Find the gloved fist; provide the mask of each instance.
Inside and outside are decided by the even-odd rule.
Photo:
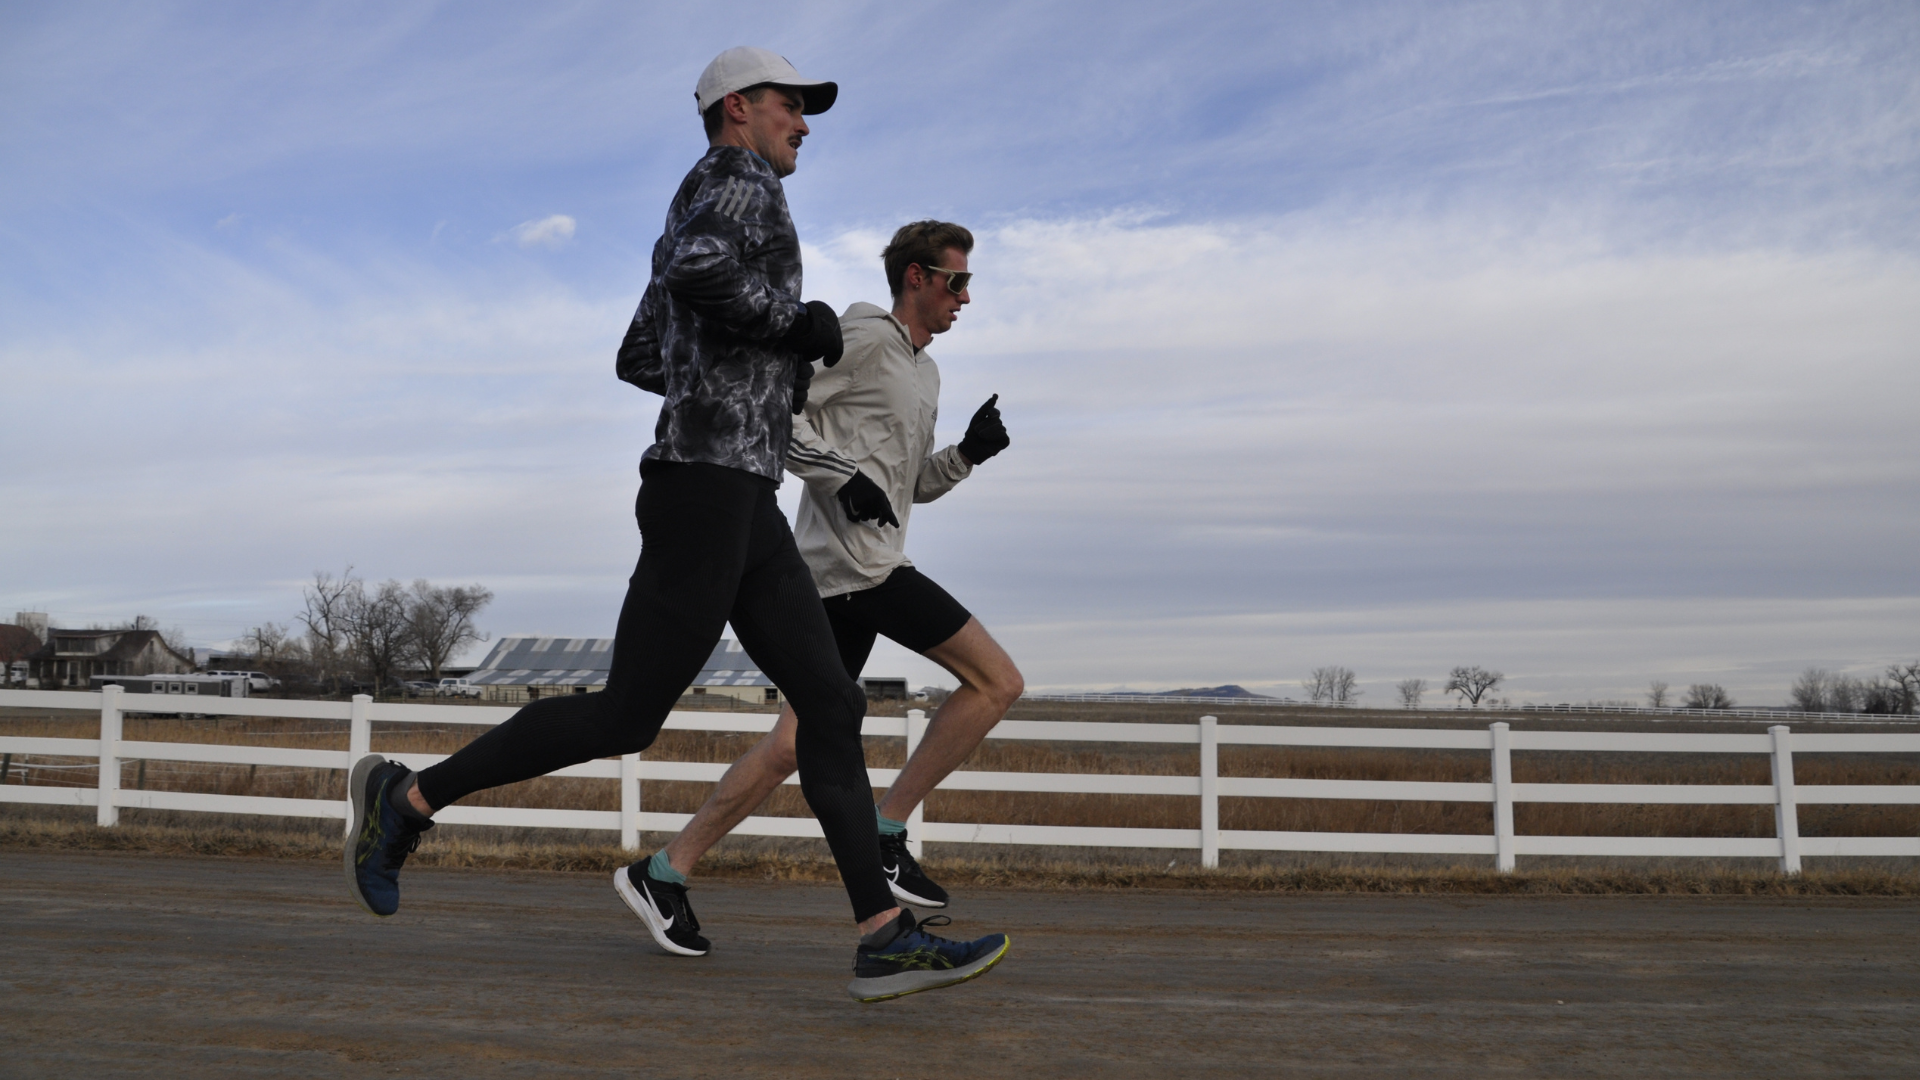
[[[1010,445],[1010,439],[997,408],[997,392],[985,402],[973,416],[965,434],[958,446],[960,452],[972,465],[978,465],[1004,450]]]
[[[835,493],[850,520],[860,522],[877,519],[876,526],[885,525],[899,526],[899,522],[884,491],[874,481],[857,471],[852,478]]]
[[[844,352],[844,343],[838,318],[830,306],[820,300],[805,303],[802,315],[796,318],[781,343],[796,352],[801,362],[810,364],[815,360],[822,360],[825,366],[831,368],[839,362]]]
[[[811,362],[804,360],[796,360],[793,373],[792,400],[792,411],[796,416],[802,413],[807,400],[813,371]]]
[[[830,306],[820,301],[809,301],[805,305],[780,342],[795,353],[795,362],[792,412],[797,415],[803,411],[812,374],[812,361],[822,360],[827,367],[834,367],[843,356],[844,344],[838,319]]]

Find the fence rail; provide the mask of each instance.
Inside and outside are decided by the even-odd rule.
[[[1913,725],[1920,722],[1920,716],[1905,714],[1832,712],[1811,712],[1769,707],[1729,708],[1653,707],[1631,705],[1499,703],[1472,705],[1461,703],[1448,710],[1419,710],[1430,711],[1559,714],[1594,714],[1696,718],[1712,720],[1747,719],[1797,719],[1825,723]],[[1394,706],[1364,705],[1356,701],[1308,701],[1252,695],[1246,696],[1167,695],[1144,693],[1022,694],[1023,700],[1062,703],[1173,704],[1256,707],[1311,708],[1336,710],[1402,711]]]
[[[1004,721],[989,736],[1003,740],[1190,745],[1199,749],[1199,776],[957,771],[939,786],[947,790],[1133,794],[1193,797],[1200,801],[1199,829],[1117,828],[926,822],[918,809],[908,823],[915,841],[1039,845],[1198,849],[1204,866],[1217,866],[1221,849],[1491,855],[1499,871],[1512,871],[1520,855],[1774,857],[1784,872],[1799,873],[1804,856],[1920,856],[1920,837],[1800,837],[1797,814],[1799,804],[1920,805],[1920,785],[1799,786],[1793,780],[1794,753],[1920,754],[1920,733],[1794,733],[1784,724],[1750,734],[1513,731],[1501,721],[1483,731],[1226,725],[1204,715],[1194,724]],[[341,801],[122,789],[121,763],[144,760],[346,769],[371,747],[371,722],[493,726],[512,714],[513,708],[373,702],[364,695],[345,702],[152,698],[109,687],[98,693],[0,690],[0,706],[98,711],[99,739],[0,736],[4,754],[93,758],[99,763],[97,787],[0,784],[0,802],[96,806],[100,826],[115,826],[121,808],[346,819],[350,809]],[[1492,805],[1492,834],[1286,832],[1222,829],[1218,821],[1222,797],[1476,802]],[[1470,750],[1490,754],[1491,783],[1220,777],[1221,745]],[[637,849],[640,831],[677,831],[691,816],[642,810],[643,781],[718,781],[726,764],[645,760],[629,755],[565,767],[552,775],[619,781],[620,811],[450,806],[436,816],[446,823],[618,831],[623,847]],[[1514,805],[1524,803],[1773,805],[1776,829],[1772,838],[1515,835]],[[1773,775],[1769,785],[1539,784],[1512,781],[1513,751],[1765,754]],[[126,740],[121,719],[130,707],[144,713],[261,716],[347,721],[346,751]],[[670,730],[765,733],[776,719],[768,714],[675,712],[664,724]],[[909,756],[928,727],[924,713],[915,709],[903,718],[867,717],[863,734],[905,738]],[[761,836],[820,837],[814,819],[752,816],[735,832]],[[874,787],[889,786],[897,770],[869,769]],[[446,755],[408,753],[416,768],[440,762]]]

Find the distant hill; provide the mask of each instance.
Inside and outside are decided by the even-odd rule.
[[[1221,686],[1206,688],[1187,688],[1158,692],[1120,691],[1114,692],[1116,696],[1143,696],[1243,698],[1276,700],[1267,695],[1253,693],[1236,684],[1228,684]]]

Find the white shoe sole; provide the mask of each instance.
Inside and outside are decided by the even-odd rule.
[[[614,873],[614,883],[617,893],[623,901],[643,922],[658,945],[672,954],[687,956],[705,956],[707,951],[691,949],[673,942],[666,934],[667,924],[654,907],[632,885],[626,867],[622,867]]]
[[[349,892],[363,909],[377,917],[384,917],[370,907],[360,889],[356,869],[355,857],[358,838],[362,830],[366,812],[365,791],[367,777],[374,768],[387,762],[383,755],[369,753],[360,758],[350,772],[349,787],[354,827],[347,833],[344,843],[343,860],[345,879]]]
[[[944,971],[909,971],[882,977],[855,980],[847,986],[850,996],[861,1003],[873,1003],[969,981],[984,974],[1004,958],[1010,947],[1010,938],[1006,938],[998,950],[963,967]]]
[[[946,907],[948,902],[942,901],[936,901],[920,897],[903,887],[896,881],[889,879],[889,887],[894,897],[899,900],[912,905],[925,908],[938,909]]]

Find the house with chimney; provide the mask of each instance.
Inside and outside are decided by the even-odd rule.
[[[27,657],[29,684],[45,689],[68,687],[86,688],[94,675],[115,676],[192,673],[195,669],[194,659],[170,648],[157,631],[148,629],[76,630],[49,628],[44,645]]]

